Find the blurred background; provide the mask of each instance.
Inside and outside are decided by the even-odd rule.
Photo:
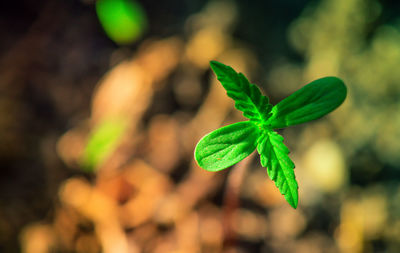
[[[151,0],[24,0],[0,2],[0,252],[44,253],[49,252],[159,253],[228,252],[370,253],[375,252],[400,253],[400,2],[385,0],[280,0],[258,1],[237,0],[181,1]],[[321,119],[280,131],[296,165],[295,173],[299,184],[299,206],[296,211],[287,204],[261,166],[257,156],[253,156],[225,171],[214,173],[201,170],[193,159],[194,146],[203,135],[219,127],[243,119],[209,69],[209,60],[218,60],[245,74],[251,82],[258,84],[274,104],[313,79],[329,75],[338,76],[348,85],[348,96],[344,104],[335,111]]]

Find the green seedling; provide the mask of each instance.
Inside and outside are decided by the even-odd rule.
[[[244,116],[250,120],[232,124],[218,129],[204,136],[198,143],[195,149],[195,158],[200,167],[208,171],[219,171],[235,164],[247,157],[256,149],[260,156],[261,165],[267,168],[267,172],[287,201],[293,208],[297,208],[298,202],[298,186],[294,172],[295,165],[289,157],[289,149],[283,144],[283,137],[273,130],[299,124],[319,118],[334,110],[345,100],[347,89],[343,82],[338,77],[325,77],[314,81],[306,85],[274,106],[269,103],[268,97],[262,95],[258,87],[250,83],[242,73],[238,73],[230,67],[216,61],[211,61],[210,65],[222,85],[227,90],[227,95],[234,100],[236,109],[242,111]]]

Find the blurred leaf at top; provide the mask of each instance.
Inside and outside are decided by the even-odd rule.
[[[92,131],[90,135],[82,157],[82,165],[85,171],[91,172],[109,156],[113,151],[116,147],[121,136],[126,128],[125,122],[120,120],[106,120],[96,126]]]
[[[109,38],[118,44],[125,45],[135,42],[143,33],[147,25],[147,20],[145,12],[139,3],[131,0],[98,0],[96,3],[96,11],[100,22]]]

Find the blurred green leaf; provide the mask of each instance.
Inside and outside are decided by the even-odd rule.
[[[82,159],[82,165],[85,170],[91,172],[102,162],[109,156],[116,147],[121,136],[126,128],[125,122],[121,120],[108,120],[101,123],[92,131],[86,146],[84,152]]]
[[[147,25],[147,21],[145,12],[140,5],[140,4],[132,0],[98,0],[96,3],[96,11],[100,22],[109,38],[118,44],[129,44],[135,42],[143,33]]]

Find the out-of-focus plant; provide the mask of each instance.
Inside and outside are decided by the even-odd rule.
[[[342,81],[335,77],[326,77],[313,81],[283,100],[273,107],[269,102],[268,97],[262,95],[257,86],[250,83],[242,73],[238,73],[230,67],[213,60],[210,65],[220,82],[227,91],[227,95],[235,100],[235,107],[242,112],[250,120],[232,124],[218,129],[204,136],[197,145],[195,151],[195,158],[201,168],[210,171],[219,171],[237,163],[247,157],[256,149],[260,155],[262,166],[267,168],[267,172],[287,201],[294,209],[298,205],[298,186],[294,172],[295,165],[288,156],[289,150],[283,143],[283,137],[273,130],[299,124],[319,118],[336,109],[345,99],[347,92],[346,87]]]
[[[91,172],[113,152],[121,136],[126,128],[126,122],[119,120],[106,120],[98,125],[92,132],[90,136],[87,144],[84,151],[82,159],[82,165],[85,171]]]
[[[134,42],[142,35],[146,28],[147,24],[146,14],[140,4],[132,0],[98,0],[96,3],[96,11],[100,22],[109,38],[118,44],[129,44]]]

